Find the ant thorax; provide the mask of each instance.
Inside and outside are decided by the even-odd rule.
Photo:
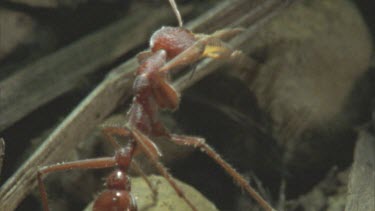
[[[136,72],[136,77],[133,85],[134,99],[128,114],[129,122],[130,127],[135,127],[141,131],[148,135],[156,135],[164,132],[161,127],[155,127],[155,125],[159,125],[158,113],[161,108],[165,108],[165,102],[169,102],[168,96],[162,91],[165,89],[160,89],[161,86],[165,86],[166,81],[165,74],[159,72],[158,70],[166,63],[167,55],[166,50],[160,49],[142,61]]]

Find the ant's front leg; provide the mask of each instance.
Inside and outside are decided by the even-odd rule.
[[[240,28],[227,28],[215,31],[213,34],[209,35],[208,36],[217,38],[225,41],[230,39],[245,31],[247,29],[243,28],[239,27]]]
[[[143,51],[139,53],[136,55],[138,63],[140,64],[146,60],[148,58],[154,54],[150,51],[148,50],[144,50],[146,51]]]
[[[249,195],[251,197],[258,202],[258,204],[262,207],[267,211],[275,211],[269,203],[260,196],[258,192],[254,190],[243,176],[239,173],[228,163],[210,146],[206,143],[204,138],[171,134],[169,140],[178,145],[190,146],[201,149],[204,152],[223,168],[234,180],[236,184],[237,184],[246,191]]]
[[[236,29],[231,29],[221,30],[216,32],[212,35],[196,34],[197,41],[191,46],[170,61],[162,67],[159,71],[161,73],[166,73],[173,69],[191,64],[192,64],[203,58],[222,59],[230,59],[238,57],[246,57],[242,52],[237,50],[233,50],[227,43],[223,42],[220,38],[229,38],[234,36],[243,30],[236,27]]]
[[[202,55],[205,49],[205,43],[200,40],[196,42],[191,46],[179,54],[158,70],[160,71],[158,72],[165,74],[169,72],[171,70],[180,67],[186,66],[194,63],[203,57],[202,56]]]

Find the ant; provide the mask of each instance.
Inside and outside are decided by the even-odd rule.
[[[127,115],[128,121],[120,127],[105,127],[102,131],[106,140],[110,142],[116,150],[113,157],[96,158],[57,164],[39,168],[37,177],[44,211],[49,211],[46,191],[42,179],[43,175],[58,171],[76,169],[95,169],[117,167],[108,177],[106,181],[106,190],[100,193],[94,202],[93,211],[99,211],[118,210],[137,211],[137,205],[131,193],[131,187],[127,173],[130,165],[134,166],[141,174],[153,192],[157,193],[132,157],[136,154],[143,152],[155,166],[160,173],[168,181],[175,191],[189,206],[192,210],[197,211],[197,209],[175,182],[171,175],[160,161],[162,154],[150,137],[163,137],[175,144],[199,148],[216,162],[234,179],[235,183],[245,190],[250,196],[255,199],[264,210],[270,211],[274,210],[249,184],[245,178],[241,175],[205,142],[205,138],[173,134],[167,130],[157,117],[160,110],[176,110],[180,102],[180,93],[173,88],[169,80],[170,72],[175,69],[192,64],[203,58],[222,59],[228,59],[243,55],[241,51],[231,49],[222,39],[235,36],[243,30],[239,28],[219,30],[210,35],[196,34],[182,27],[183,22],[174,0],[169,1],[178,20],[179,27],[163,27],[155,32],[150,38],[150,50],[144,51],[137,55],[139,66],[135,73],[136,77],[133,86],[134,97]],[[114,137],[123,137],[128,139],[125,146],[120,146]]]

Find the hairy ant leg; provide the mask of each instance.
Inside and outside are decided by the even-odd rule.
[[[115,135],[123,137],[127,137],[131,136],[131,134],[129,130],[125,128],[121,127],[107,127],[102,129],[102,133],[107,141],[108,141],[117,149],[121,147],[113,137]],[[153,199],[156,200],[157,196],[157,190],[148,178],[138,163],[138,162],[133,159],[131,162],[131,168],[136,171],[136,173],[140,175],[146,183],[148,187],[149,187],[153,194]],[[135,153],[136,155],[137,153],[137,149]],[[156,147],[155,145],[152,147]],[[159,153],[161,152],[156,152]]]
[[[219,165],[234,179],[235,183],[245,190],[249,195],[251,197],[255,199],[265,210],[270,211],[275,211],[249,184],[245,178],[239,173],[216,152],[211,146],[207,144],[204,138],[189,136],[171,134],[169,140],[174,143],[178,145],[189,146],[196,148],[198,148],[205,153],[211,158]]]
[[[198,40],[191,46],[171,60],[165,65],[159,69],[159,72],[165,74],[176,68],[188,65],[194,63],[203,58],[222,59],[229,59],[234,58],[239,56],[246,57],[242,52],[238,50],[234,50],[226,43],[221,40],[223,38],[231,38],[244,30],[241,28],[236,28],[232,29],[226,29],[220,30],[216,32],[211,35],[199,34],[194,34]]]
[[[137,205],[133,196],[131,193],[131,185],[127,173],[133,157],[137,143],[134,140],[130,139],[124,147],[117,149],[114,156],[76,161],[52,165],[40,168],[37,175],[40,193],[42,197],[42,204],[44,211],[49,211],[47,195],[43,181],[43,176],[49,173],[75,169],[100,169],[104,168],[117,167],[107,178],[105,183],[106,189],[99,194],[96,198],[93,205],[93,211],[123,210],[132,211],[137,211]]]
[[[182,190],[176,183],[173,179],[173,177],[168,171],[166,167],[159,161],[159,157],[155,157],[151,151],[149,150],[147,142],[152,142],[149,138],[136,129],[134,129],[133,132],[134,139],[139,145],[142,149],[142,150],[150,160],[155,166],[159,172],[169,183],[178,195],[181,198],[187,203],[192,210],[197,211],[197,209],[193,204],[186,196]]]
[[[117,141],[112,137],[115,135],[117,135],[123,137],[128,137],[131,135],[130,131],[125,129],[126,128],[118,127],[106,127],[101,130],[101,131],[106,141],[110,142],[110,143],[115,149],[119,149],[120,147],[120,146]]]
[[[106,140],[109,140],[116,149],[116,154],[112,157],[108,157],[89,159],[45,166],[38,169],[37,178],[44,211],[49,211],[48,202],[48,198],[44,183],[43,182],[43,176],[54,172],[78,169],[100,169],[114,167],[118,168],[108,176],[106,182],[106,190],[102,191],[95,200],[93,207],[93,211],[100,211],[116,209],[125,209],[131,211],[136,211],[137,209],[135,200],[130,191],[130,182],[127,173],[131,163],[136,171],[145,179],[151,190],[155,193],[155,188],[153,188],[150,181],[146,177],[144,173],[137,163],[133,161],[132,157],[136,151],[136,146],[137,144],[134,140],[130,139],[124,147],[120,146],[107,132]],[[108,131],[119,133],[123,136],[131,137],[131,134],[128,130],[119,128],[108,128]]]
[[[116,143],[119,147],[119,145],[113,138],[114,136],[125,137],[134,138],[133,132],[126,128],[122,127],[107,127],[103,129],[102,132],[105,136],[108,141],[109,139],[111,143]],[[157,158],[161,156],[162,156],[162,154],[160,150],[158,148],[153,141],[149,140],[149,141],[145,143],[148,150],[152,155],[152,156]],[[138,154],[139,152],[139,148],[136,147],[136,151],[135,154]]]
[[[228,55],[230,55],[228,59],[235,60],[236,60],[236,65],[238,62],[241,66],[245,66],[250,68],[255,66],[257,62],[248,56],[242,51],[238,50],[231,50],[231,49],[227,44],[222,42],[221,40],[225,40],[230,39],[234,37],[240,33],[245,31],[245,28],[234,28],[230,29],[224,29],[216,31],[212,34],[208,36],[213,37],[219,39],[221,43],[220,45],[225,47],[226,48],[228,52],[232,52]],[[256,74],[256,72],[252,72],[252,74]],[[206,36],[208,35],[203,35]]]
[[[153,196],[152,197],[154,202],[156,202],[157,196],[158,196],[158,192],[154,185],[151,182],[148,178],[147,176],[140,166],[137,161],[133,160],[132,160],[131,164],[131,168],[135,170],[137,174],[139,174],[146,183],[149,188],[152,192]]]
[[[131,132],[132,134],[132,138],[138,143],[139,149],[136,149],[137,153],[139,153],[138,150],[142,150],[143,154],[144,152],[148,158],[156,168],[159,172],[169,183],[175,191],[189,206],[192,210],[197,211],[196,207],[193,204],[185,195],[181,189],[175,182],[172,175],[168,171],[166,167],[158,160],[162,156],[160,151],[154,143],[154,142],[144,135],[139,131],[137,129],[133,128]],[[125,137],[129,136],[130,130],[122,127],[109,127],[102,130],[105,136],[113,140],[110,142],[115,142],[112,136],[125,136]]]
[[[229,28],[221,29],[216,31],[210,35],[209,36],[217,38],[221,40],[227,40],[232,38],[236,36],[241,33],[242,33],[247,29],[239,27],[237,28]],[[200,36],[200,34],[195,35],[198,36]]]
[[[42,201],[43,210],[45,211],[49,211],[48,202],[48,198],[45,186],[43,180],[43,176],[48,174],[50,173],[69,170],[78,169],[97,169],[108,168],[116,166],[117,164],[115,157],[104,157],[102,158],[87,159],[85,160],[75,161],[57,164],[42,167],[38,169],[37,176],[38,183],[40,195],[41,195]]]

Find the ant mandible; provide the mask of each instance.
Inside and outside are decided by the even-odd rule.
[[[231,49],[222,39],[235,36],[243,30],[237,28],[220,30],[210,35],[196,34],[182,27],[182,19],[174,0],[169,0],[179,22],[179,27],[163,27],[155,32],[150,38],[150,50],[142,52],[137,55],[139,66],[135,73],[136,77],[133,86],[134,96],[128,115],[128,120],[122,127],[105,127],[102,131],[105,137],[115,148],[117,153],[112,157],[96,158],[57,164],[43,167],[38,170],[38,182],[44,211],[49,211],[46,191],[42,179],[43,175],[53,172],[74,169],[93,169],[117,167],[115,171],[109,175],[106,181],[106,190],[100,193],[94,202],[93,211],[123,210],[136,211],[137,205],[131,193],[130,183],[127,174],[129,166],[132,164],[144,178],[152,191],[156,193],[151,184],[144,175],[136,162],[132,159],[135,154],[143,152],[170,184],[178,195],[189,205],[192,210],[197,211],[197,209],[175,182],[170,174],[160,161],[161,153],[150,137],[163,137],[175,144],[199,148],[215,161],[234,179],[235,183],[241,187],[267,211],[274,210],[249,184],[245,178],[241,175],[205,142],[205,138],[173,134],[168,131],[157,117],[160,110],[176,110],[180,102],[180,95],[172,86],[169,80],[170,71],[193,63],[203,58],[222,59],[228,59],[242,55],[241,51]],[[128,139],[126,146],[120,146],[114,137],[124,137]]]

